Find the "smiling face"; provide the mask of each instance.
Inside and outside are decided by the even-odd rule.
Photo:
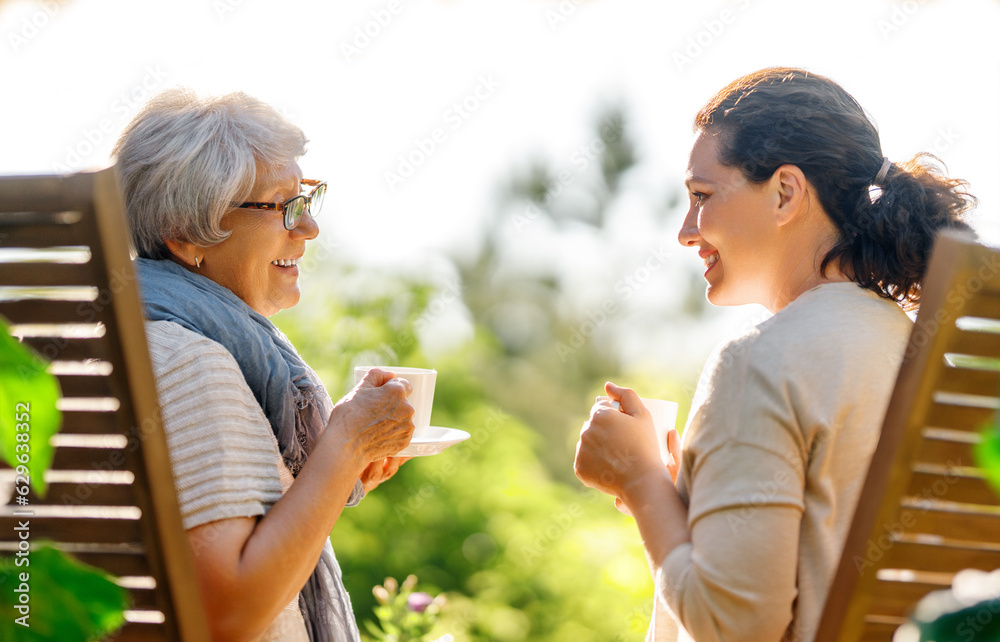
[[[771,286],[773,282],[773,245],[777,226],[773,214],[777,198],[766,182],[759,185],[748,182],[739,169],[722,165],[718,159],[719,136],[702,130],[697,136],[690,155],[686,181],[689,193],[690,205],[678,237],[681,244],[687,247],[697,247],[707,269],[704,275],[708,283],[707,300],[716,305],[740,305],[752,302],[770,305],[772,301]]]
[[[300,298],[298,283],[299,270],[298,263],[305,251],[305,243],[318,235],[318,226],[310,214],[304,214],[298,226],[290,231],[284,228],[282,211],[233,209],[224,216],[221,223],[223,229],[232,231],[231,237],[211,247],[199,248],[201,267],[193,270],[229,289],[254,310],[265,316],[273,315],[280,310],[294,306]],[[278,172],[274,180],[256,184],[248,200],[253,201],[282,203],[300,194],[301,171],[295,162]]]

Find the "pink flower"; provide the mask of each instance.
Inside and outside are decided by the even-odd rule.
[[[433,598],[428,594],[424,592],[416,592],[409,595],[407,601],[407,609],[414,612],[423,613],[433,601]]]

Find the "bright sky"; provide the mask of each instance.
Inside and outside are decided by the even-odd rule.
[[[590,122],[603,103],[621,101],[631,118],[643,164],[628,180],[629,195],[616,211],[615,246],[638,257],[667,247],[672,261],[699,262],[674,243],[674,232],[650,235],[633,211],[663,201],[681,182],[690,142],[691,117],[711,94],[738,75],[769,65],[802,66],[836,79],[861,102],[879,124],[886,155],[900,161],[923,149],[937,153],[955,176],[968,179],[981,201],[978,225],[987,240],[1000,241],[1000,119],[994,115],[1000,100],[1000,3],[996,0],[845,0],[819,3],[800,0],[710,0],[693,4],[653,0],[361,0],[333,3],[305,0],[72,0],[61,6],[50,1],[10,0],[0,4],[0,73],[6,93],[0,104],[0,174],[67,171],[105,164],[115,138],[147,96],[178,83],[213,93],[241,89],[277,106],[305,130],[312,143],[302,164],[307,176],[326,179],[332,187],[323,216],[323,234],[356,259],[442,267],[439,250],[457,250],[478,239],[480,221],[493,207],[498,183],[535,155],[572,171],[574,153],[592,137]],[[521,231],[525,257],[546,255],[577,275],[582,290],[603,264],[586,246],[552,246],[543,229]],[[407,177],[398,157],[427,157]]]

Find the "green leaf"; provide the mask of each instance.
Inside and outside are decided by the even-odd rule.
[[[39,495],[45,496],[46,488],[44,474],[52,463],[54,452],[49,440],[60,429],[61,415],[55,404],[61,394],[57,379],[46,371],[46,363],[10,335],[7,324],[0,318],[0,458],[14,468],[21,464],[27,468],[31,485]]]
[[[920,633],[919,642],[930,642],[960,640],[971,642],[994,642],[1000,638],[1000,619],[995,616],[995,600],[983,600],[985,601],[943,614],[929,622],[916,621]]]
[[[988,480],[996,492],[1000,495],[1000,428],[995,426],[986,431],[981,442],[976,445],[975,450],[975,455],[978,465],[984,469]]]
[[[120,628],[125,623],[124,612],[128,605],[127,593],[102,571],[78,562],[62,552],[46,545],[32,549],[26,556],[0,558],[0,611],[6,614],[0,621],[0,639],[36,642],[57,640],[61,642],[83,642],[104,637]]]
[[[365,627],[372,636],[378,640],[386,640],[386,635],[379,627],[369,620],[365,620],[363,623]]]

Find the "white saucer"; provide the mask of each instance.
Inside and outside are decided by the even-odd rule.
[[[469,438],[471,434],[462,430],[435,426],[426,428],[424,434],[414,437],[408,446],[395,456],[408,457],[436,455],[451,446]]]

